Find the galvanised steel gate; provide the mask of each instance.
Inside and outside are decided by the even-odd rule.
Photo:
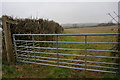
[[[116,39],[119,34],[117,33],[109,33],[105,34],[13,34],[13,38],[15,51],[16,55],[16,60],[17,62],[30,63],[44,65],[49,66],[53,66],[67,68],[83,70],[92,71],[102,72],[111,73],[117,73],[118,70],[119,72],[120,63],[117,63],[117,62],[120,58],[119,56],[120,52],[120,51],[116,50],[113,50],[113,47],[118,44],[119,44]],[[99,48],[101,49],[96,49]]]

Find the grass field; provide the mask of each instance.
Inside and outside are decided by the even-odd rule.
[[[119,78],[116,75],[107,73],[93,72],[89,71],[69,69],[54,67],[45,66],[32,64],[20,63],[16,63],[18,64],[10,66],[4,65],[3,66],[3,70],[2,75],[3,73],[3,78]],[[117,31],[117,27],[115,26],[104,27],[100,26],[102,27],[82,28],[75,28],[65,29],[64,32],[66,34],[73,34],[90,33],[116,33]],[[93,37],[88,37],[88,41],[93,42],[95,41],[100,42],[112,42],[116,40],[116,37],[114,36],[100,36],[102,37],[96,36],[97,37],[91,36]],[[109,50],[111,49],[113,45],[108,45],[88,44],[87,48],[92,49],[100,49]],[[60,37],[60,40],[63,41],[75,41],[79,42],[79,41],[83,42],[84,41],[84,37],[78,37],[74,36],[70,37],[68,36],[66,37]],[[59,44],[59,47],[78,49],[80,48],[80,49],[85,47],[84,44]],[[110,56],[111,53],[105,52],[87,52],[89,55]],[[73,54],[73,53],[78,54],[85,54],[86,52],[82,51],[59,51],[60,53]],[[114,62],[114,60],[103,59],[99,58],[87,58],[87,60],[99,61],[103,61],[106,62],[106,61],[110,62]],[[79,57],[66,57],[64,58],[75,59],[79,59]],[[50,50],[49,52],[51,52]],[[52,52],[54,52],[53,50]],[[83,59],[84,61],[84,58]]]

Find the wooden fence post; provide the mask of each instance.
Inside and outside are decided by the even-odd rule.
[[[14,64],[15,58],[13,50],[12,39],[11,34],[10,25],[11,24],[7,23],[7,16],[3,16],[2,19],[3,26],[3,30],[4,36],[3,34],[4,38],[4,43],[6,44],[2,46],[5,46],[6,51],[5,49],[4,53],[5,54],[1,54],[6,56],[5,57],[7,58],[7,63],[11,65]]]

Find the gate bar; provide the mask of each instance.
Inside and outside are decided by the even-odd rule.
[[[47,64],[43,63],[38,63],[26,61],[17,61],[20,62],[28,63],[39,64],[49,66],[51,66],[58,67],[58,65]],[[115,73],[116,75],[117,72],[108,71],[100,70],[91,69],[87,69],[85,70],[92,71],[102,72],[111,73]],[[66,68],[75,69],[84,70],[84,68],[79,68],[73,67],[63,66],[59,66],[59,67]]]
[[[98,36],[99,34],[99,36],[112,35],[120,35],[120,33],[95,33],[97,34],[94,33],[92,34],[12,34],[16,36],[20,35],[18,36],[31,35],[44,35],[48,36],[46,35],[53,36],[57,36],[55,35],[62,36],[86,36],[84,35],[91,36]]]
[[[22,50],[24,51],[20,50],[17,50],[17,52],[24,52],[37,53],[46,54],[50,54],[57,55],[57,53],[52,53],[40,52],[36,52],[34,51],[35,52],[31,51]],[[99,56],[87,55],[87,57],[96,57],[103,58],[107,58],[120,59],[120,57],[113,57],[103,56]],[[68,54],[58,53],[60,55],[72,56],[76,56],[85,57],[85,55],[72,54]]]
[[[89,63],[94,63],[107,64],[116,65],[120,65],[120,64],[114,63],[101,62],[93,61],[85,61]],[[60,60],[73,61],[86,62],[83,60],[78,60],[66,59],[59,58],[59,60]],[[36,56],[37,58],[41,58],[50,59],[57,60],[57,58],[45,57]],[[20,56],[27,56],[25,55],[17,55]],[[30,56],[33,57],[35,56]]]
[[[87,51],[85,50],[90,51],[96,51],[109,52],[120,52],[120,51],[114,50],[100,50],[88,49],[76,49],[64,48],[58,48],[58,50],[74,50]],[[27,46],[16,46],[18,47],[31,48],[44,49],[57,49],[55,48],[43,47],[39,47]]]

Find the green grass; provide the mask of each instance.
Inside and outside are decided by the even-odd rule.
[[[111,74],[105,73],[107,74],[103,73],[91,72],[88,71],[84,72],[86,71],[77,70],[69,69],[54,67],[44,66],[32,64],[18,63],[17,64],[12,66],[2,65],[4,66],[3,69],[3,78],[119,78],[116,76]],[[94,75],[95,74],[97,75]]]
[[[69,73],[70,69],[64,69],[56,67],[49,67],[37,65],[20,63],[19,64],[7,67],[9,66],[5,65],[2,66],[4,66],[3,71],[3,75],[4,73],[3,78],[35,78],[33,77],[40,78],[67,78]]]

